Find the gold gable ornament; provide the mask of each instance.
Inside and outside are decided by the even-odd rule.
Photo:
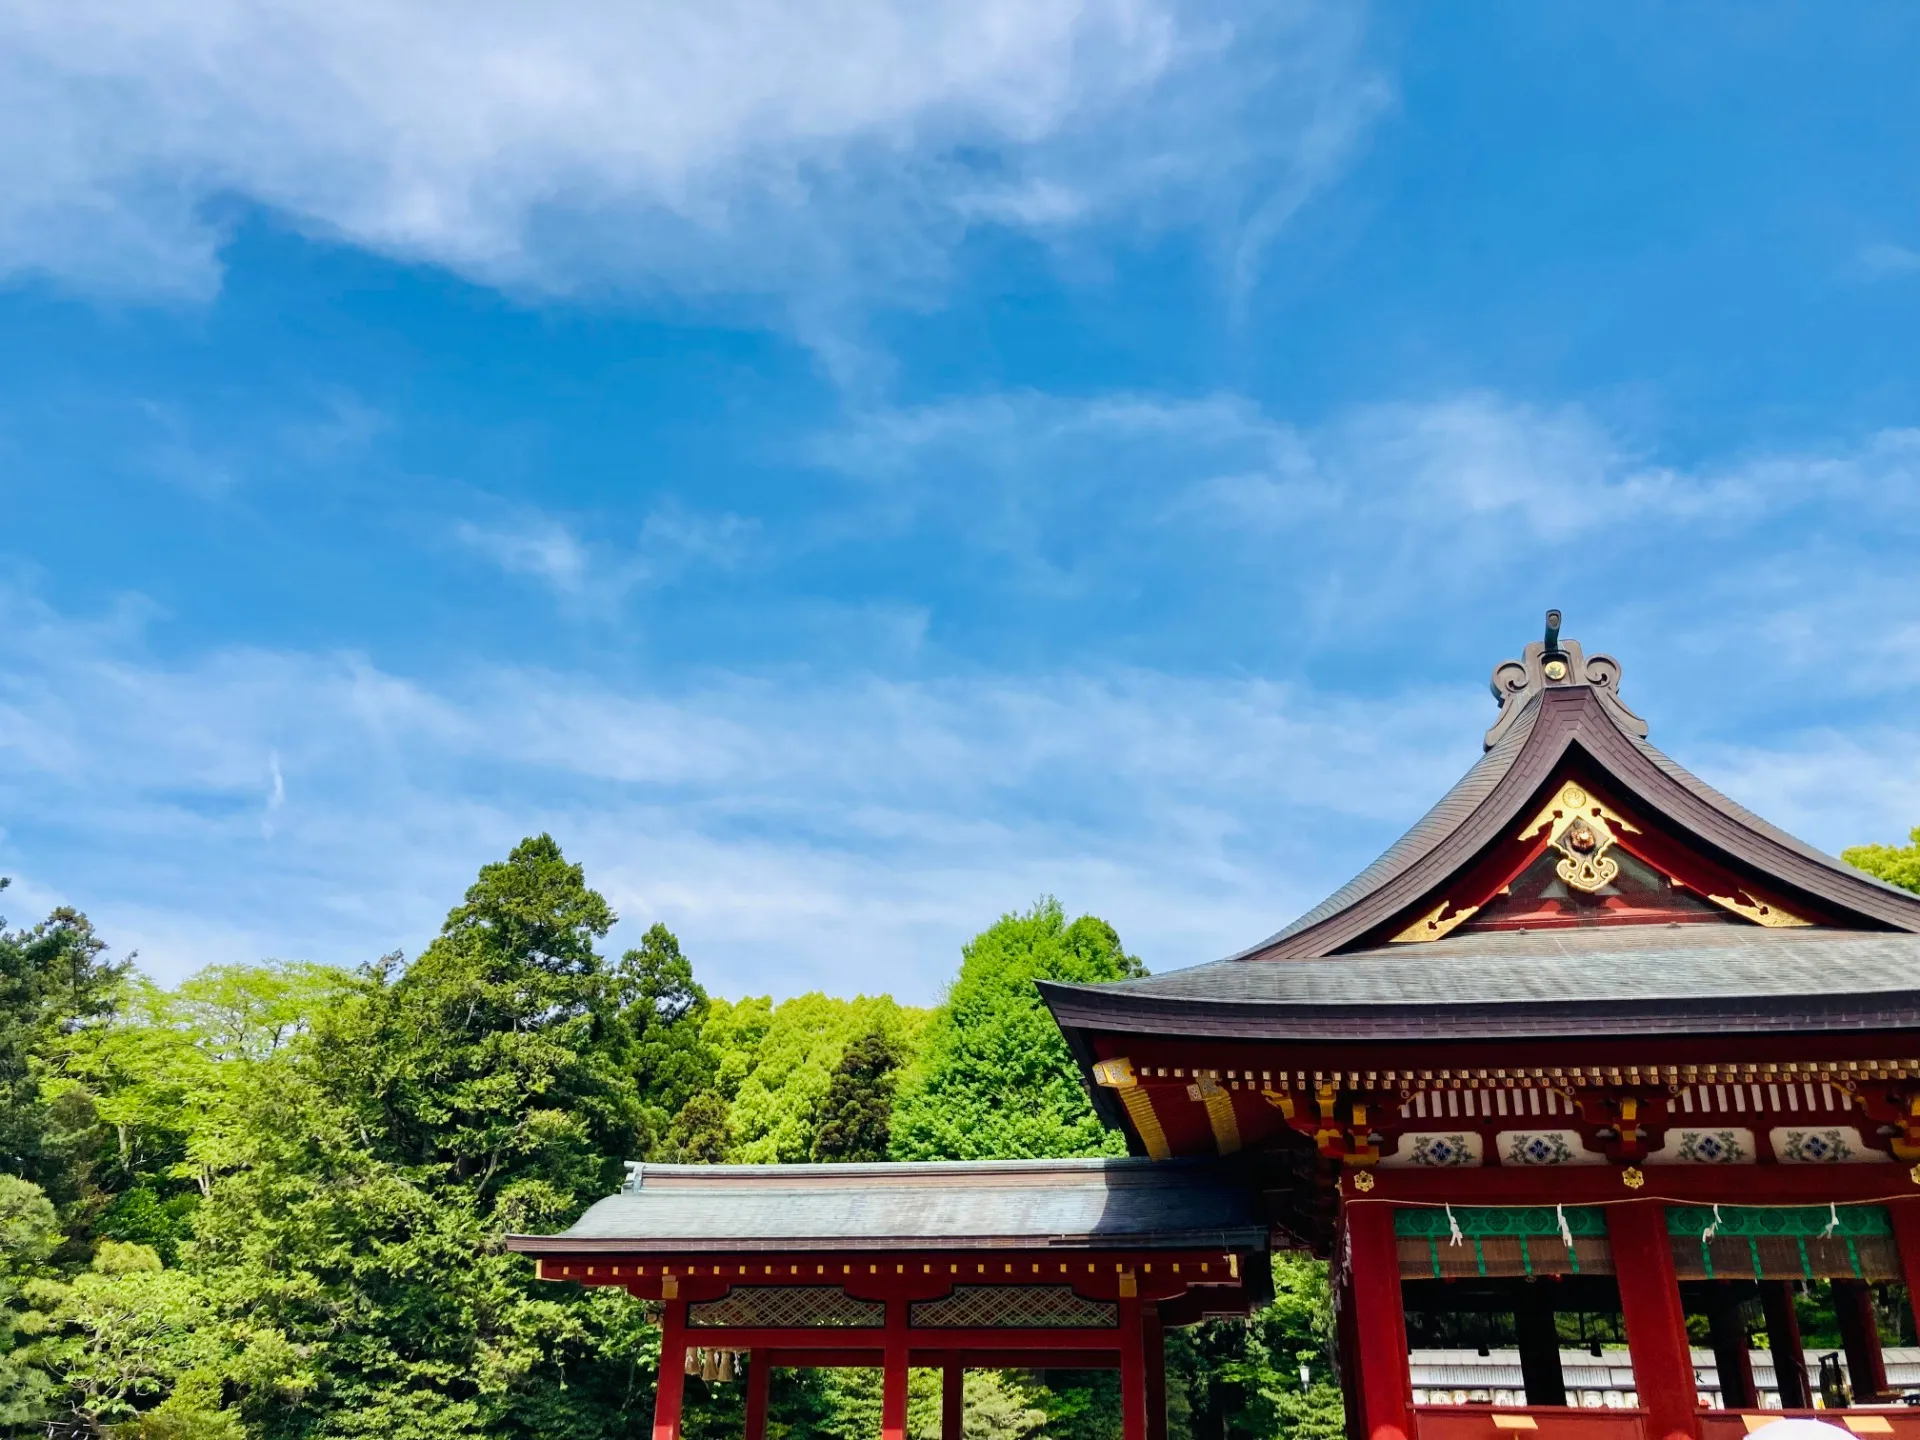
[[[1623,832],[1637,833],[1637,828],[1606,806],[1596,801],[1578,784],[1568,783],[1520,832],[1517,839],[1530,840],[1547,830],[1549,844],[1562,854],[1554,869],[1562,882],[1585,893],[1595,893],[1619,876],[1619,863],[1606,853],[1616,844],[1611,825]]]

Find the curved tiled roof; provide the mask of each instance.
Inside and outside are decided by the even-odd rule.
[[[1459,935],[1447,941],[1276,963],[1217,962],[1148,978],[1099,986],[1041,985],[1049,1006],[1063,1027],[1094,1026],[1130,1032],[1309,1040],[1677,1033],[1774,1030],[1883,1030],[1920,1024],[1920,935],[1697,924]]]
[[[1559,775],[1576,749],[1629,799],[1757,884],[1812,901],[1812,909],[1850,927],[1920,932],[1920,898],[1861,872],[1765,821],[1710,786],[1647,741],[1644,724],[1617,699],[1618,665],[1597,656],[1564,678],[1511,694],[1484,756],[1423,818],[1359,875],[1276,934],[1229,958],[1236,962],[1309,959],[1342,951],[1433,900],[1447,881],[1538,801],[1536,791]],[[1539,671],[1539,645],[1529,646],[1529,661]]]
[[[1357,876],[1275,934],[1228,959],[1235,960],[1262,952],[1345,910],[1381,888],[1427,854],[1458,827],[1495,790],[1524,748],[1541,707],[1538,696],[1525,701],[1526,708],[1512,728],[1407,832]]]
[[[509,1237],[508,1248],[536,1253],[665,1252],[884,1248],[909,1241],[949,1248],[1097,1247],[1262,1249],[1268,1230],[1258,1195],[1231,1166],[1207,1159],[1159,1164],[1128,1158],[814,1165],[631,1165],[629,1183],[620,1193],[597,1202],[566,1232],[550,1237]]]

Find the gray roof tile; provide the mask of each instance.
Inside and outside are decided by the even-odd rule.
[[[662,1252],[876,1248],[905,1239],[950,1248],[1078,1246],[1262,1248],[1268,1229],[1255,1192],[1218,1161],[1179,1161],[1155,1165],[1134,1158],[848,1165],[682,1166],[636,1165],[627,1189],[596,1203],[566,1233],[549,1237],[510,1237],[509,1248],[536,1252],[649,1251]]]

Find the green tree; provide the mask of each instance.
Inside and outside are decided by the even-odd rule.
[[[9,932],[0,918],[0,1171],[35,1180],[60,1204],[76,1199],[84,1182],[79,1149],[93,1120],[83,1107],[49,1105],[41,1092],[43,1056],[58,1040],[109,1016],[118,981],[128,966],[105,960],[106,947],[84,915],[64,906],[30,929]],[[9,882],[0,876],[0,891]]]
[[[596,1440],[629,1429],[651,1386],[650,1317],[622,1295],[537,1284],[524,1260],[501,1249],[503,1231],[557,1229],[616,1184],[619,1160],[636,1152],[641,1114],[630,986],[594,949],[614,915],[548,836],[523,841],[504,862],[487,866],[422,957],[405,971],[392,959],[368,970],[259,1067],[248,1095],[244,1161],[216,1180],[195,1218],[184,1262],[204,1277],[226,1325],[253,1338],[238,1352],[264,1358],[226,1382],[236,1412],[265,1440],[319,1437],[442,1440],[484,1435]]]
[[[705,1032],[715,1050],[723,1086],[733,1075],[734,1160],[752,1163],[803,1162],[810,1158],[823,1105],[848,1046],[864,1034],[879,1033],[903,1058],[915,1052],[927,1020],[927,1012],[899,1005],[888,996],[859,996],[849,1000],[813,992],[788,999],[775,1007],[765,998],[748,999],[733,1007],[716,1001]]]
[[[811,1159],[817,1162],[868,1162],[885,1160],[889,1145],[894,1090],[901,1057],[885,1033],[871,1030],[848,1046],[833,1074],[815,1129]]]
[[[652,1156],[671,1143],[667,1135],[674,1119],[694,1098],[713,1084],[716,1059],[701,1032],[711,1004],[672,932],[656,921],[643,936],[640,945],[625,952],[616,971],[624,1018],[634,1037],[632,1065],[640,1099],[637,1155]]]
[[[1293,1440],[1338,1440],[1344,1431],[1344,1408],[1334,1366],[1332,1310],[1325,1263],[1307,1256],[1282,1252],[1272,1257],[1274,1302],[1242,1320],[1219,1320],[1172,1332],[1168,1338],[1169,1432],[1193,1440],[1259,1440],[1278,1434]],[[1303,1362],[1311,1377],[1304,1385],[1299,1376]]]
[[[1058,902],[1048,896],[1025,913],[1009,914],[964,947],[960,973],[930,1025],[922,1057],[904,1077],[893,1113],[892,1153],[902,1160],[1055,1157],[1125,1153],[1121,1136],[1104,1128],[1093,1111],[1063,1037],[1042,1004],[1033,982],[1040,979],[1087,984],[1144,975],[1142,964],[1126,952],[1111,925],[1087,915],[1068,923]]]
[[[1903,847],[1876,844],[1853,847],[1843,850],[1841,858],[1848,863],[1889,883],[1916,892],[1920,892],[1920,826],[1910,832],[1910,845]]]
[[[34,1425],[49,1412],[55,1390],[52,1380],[22,1341],[38,1332],[38,1317],[27,1312],[22,1300],[27,1285],[46,1276],[46,1263],[62,1240],[54,1207],[38,1186],[13,1176],[0,1174],[0,1428],[9,1431]]]
[[[671,1162],[691,1164],[714,1164],[726,1160],[731,1146],[730,1106],[723,1096],[712,1090],[701,1092],[690,1099],[675,1117],[668,1130],[661,1158]]]

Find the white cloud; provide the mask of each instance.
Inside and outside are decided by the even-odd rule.
[[[798,308],[833,306],[838,295],[910,295],[938,273],[965,227],[986,220],[1049,237],[1099,219],[1179,214],[1215,226],[1246,271],[1293,209],[1340,170],[1387,98],[1360,56],[1362,17],[1350,7],[1294,3],[1241,12],[1158,0],[992,0],[776,4],[761,0],[530,7],[491,0],[450,8],[417,0],[298,0],[268,7],[242,0],[17,0],[0,14],[0,270],[40,272],[86,288],[198,296],[215,288],[230,196],[262,205],[313,232],[510,286],[560,293],[614,284],[787,295]]]
[[[1909,275],[1920,271],[1920,250],[1889,241],[1881,241],[1864,246],[1857,256],[1858,269],[1868,278],[1885,278]]]
[[[699,514],[671,504],[648,513],[632,543],[624,546],[607,539],[584,540],[575,522],[526,507],[494,507],[503,512],[485,521],[464,519],[455,522],[450,533],[457,544],[488,559],[509,575],[528,577],[548,587],[562,604],[577,614],[600,618],[612,617],[631,591],[668,586],[694,567],[731,568],[742,560],[758,528],[753,522],[733,514]]]
[[[1192,680],[1139,671],[918,681],[720,675],[668,691],[620,690],[586,675],[487,666],[430,684],[382,672],[351,656],[232,650],[174,666],[153,659],[137,635],[93,631],[12,595],[0,631],[0,804],[12,822],[0,858],[42,896],[58,893],[90,909],[121,946],[137,945],[160,974],[257,954],[352,960],[425,942],[478,867],[526,833],[551,828],[636,926],[665,917],[722,989],[885,988],[928,1000],[952,969],[960,943],[997,914],[1047,891],[1115,920],[1132,944],[1161,966],[1211,958],[1273,929],[1392,836],[1412,798],[1434,793],[1471,759],[1482,697],[1410,693],[1389,709],[1252,680]],[[269,793],[270,835],[261,827],[261,775],[281,776]]]

